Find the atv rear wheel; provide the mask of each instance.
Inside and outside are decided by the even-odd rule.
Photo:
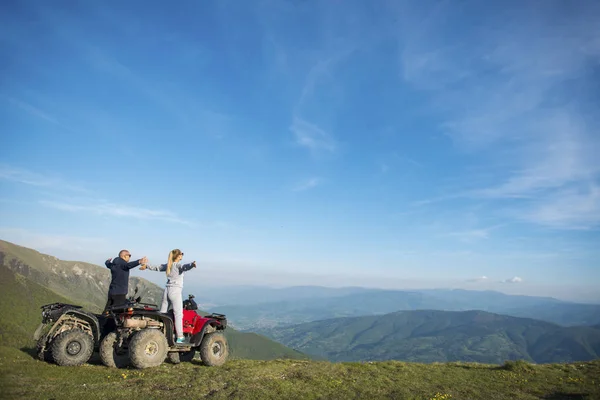
[[[76,328],[61,332],[51,343],[51,351],[52,357],[55,363],[61,366],[77,366],[86,363],[90,358],[93,352],[94,344],[92,336],[80,329]]]
[[[222,332],[213,332],[205,335],[200,346],[200,351],[202,362],[208,366],[219,366],[224,364],[228,357],[228,347],[227,340]]]
[[[119,340],[116,332],[112,332],[107,334],[100,344],[99,348],[99,352],[102,363],[106,366],[112,368],[126,368],[129,364],[129,352],[123,345],[119,346]]]
[[[146,329],[138,332],[134,335],[129,344],[129,357],[132,365],[136,368],[140,369],[152,367],[155,367],[163,363],[167,355],[168,349],[168,344],[167,340],[160,330],[154,329]]]
[[[181,362],[191,362],[194,358],[196,353],[196,349],[192,349],[192,350],[184,352],[169,352],[168,355],[168,359],[171,363],[175,364],[179,364]]]

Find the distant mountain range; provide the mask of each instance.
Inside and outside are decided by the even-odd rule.
[[[33,332],[41,320],[41,305],[59,301],[80,305],[91,312],[100,312],[106,302],[110,274],[106,268],[86,263],[66,261],[20,246],[4,241],[0,241],[0,324],[0,345],[17,346],[32,346]],[[237,358],[263,360],[283,358],[296,359],[307,359],[311,357],[282,345],[256,333],[239,332],[232,328],[227,328],[225,333],[229,340],[232,357]],[[130,293],[137,286],[144,302],[157,303],[162,297],[163,289],[142,278],[130,277]]]
[[[247,300],[240,305],[221,305],[215,308],[228,315],[235,326],[243,330],[254,330],[295,324],[330,318],[375,315],[380,315],[402,310],[419,310],[430,309],[448,311],[457,311],[478,310],[507,315],[540,319],[566,326],[591,325],[600,324],[600,305],[571,303],[547,297],[509,295],[494,291],[479,291],[456,289],[439,289],[411,291],[356,288],[333,289],[313,287],[294,287],[286,289],[266,289],[260,299],[280,299],[270,302],[256,303],[256,298]],[[257,290],[253,288],[240,291],[232,296],[232,300],[243,301],[245,295]],[[291,294],[286,298],[286,290]]]
[[[286,327],[263,329],[263,333],[285,345],[309,354],[324,357],[332,361],[372,361],[395,360],[422,362],[468,361],[486,363],[501,363],[507,360],[521,359],[539,363],[581,361],[592,360],[600,357],[600,330],[593,327],[564,327],[538,320],[500,315],[482,311],[471,311],[455,312],[431,310],[401,311],[382,315],[328,319]]]

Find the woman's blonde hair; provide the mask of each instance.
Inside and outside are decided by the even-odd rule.
[[[181,250],[179,249],[173,249],[169,254],[168,262],[167,265],[166,274],[168,277],[171,271],[172,265],[177,257],[182,254]]]

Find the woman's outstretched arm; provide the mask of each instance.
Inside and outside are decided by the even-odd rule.
[[[183,272],[191,270],[192,268],[196,268],[196,262],[194,261],[191,263],[182,265],[180,268],[180,271]]]
[[[140,270],[144,270],[147,269],[153,271],[166,271],[167,265],[168,264],[163,264],[155,266],[148,264],[146,264],[140,268]]]

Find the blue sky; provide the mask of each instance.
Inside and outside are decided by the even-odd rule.
[[[232,283],[363,285],[385,287],[444,286],[497,289],[509,292],[592,298],[600,279],[600,3],[592,1],[458,1],[273,1],[181,1],[177,5],[154,1],[22,1],[3,2],[0,17],[0,112],[2,147],[0,170],[0,237],[59,257],[99,263],[125,248],[156,263],[165,261],[170,248],[181,248],[209,274]],[[191,282],[201,282],[200,274],[186,278]]]

